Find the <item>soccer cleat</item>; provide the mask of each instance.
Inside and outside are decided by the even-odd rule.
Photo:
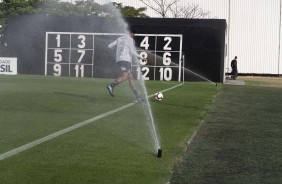
[[[109,85],[106,87],[112,97],[114,97],[113,90],[113,88]]]

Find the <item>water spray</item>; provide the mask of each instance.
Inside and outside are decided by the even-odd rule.
[[[161,149],[159,140],[157,135],[156,128],[152,113],[150,104],[148,98],[150,96],[148,96],[144,81],[141,77],[141,80],[140,80],[142,84],[141,87],[142,85],[144,96],[146,97],[144,102],[143,105],[144,110],[146,110],[148,120],[150,124],[152,136],[154,140],[156,151],[157,149],[157,157],[161,158],[162,154],[162,149]]]
[[[187,68],[183,67],[185,71],[187,71],[199,77],[200,78],[204,79],[204,80],[209,82],[214,85],[217,86],[217,83],[215,83],[208,79],[198,74]],[[185,61],[185,55],[183,55],[183,61]],[[176,63],[171,62],[174,64]]]
[[[189,69],[184,67],[185,59],[185,55],[182,56],[183,70],[183,77],[184,75],[184,73],[185,71],[191,73],[196,76],[216,86],[217,86],[217,83],[213,82],[205,77]],[[161,60],[163,59],[162,57],[148,51],[146,51],[147,53],[156,57]],[[176,66],[178,66],[178,64],[172,61],[171,60],[171,65]],[[184,82],[184,77],[183,79]]]
[[[157,153],[157,157],[161,157],[162,153],[160,146],[160,143],[158,138],[154,120],[153,117],[149,101],[148,100],[147,90],[143,79],[141,79],[140,82],[140,87],[142,88],[142,92],[144,97],[144,102],[142,103],[145,115],[146,115],[147,121],[150,128],[151,133],[153,141],[154,141],[154,148]],[[128,31],[129,27],[127,23],[123,18],[123,17],[120,12],[116,7],[112,5],[111,7],[112,7],[113,12],[116,19],[116,21],[118,21],[121,26],[119,27],[122,27],[127,30]],[[98,2],[103,3],[101,4],[110,2],[110,0],[98,0]],[[122,30],[125,31],[127,31],[126,30]],[[112,33],[112,30],[111,31]]]

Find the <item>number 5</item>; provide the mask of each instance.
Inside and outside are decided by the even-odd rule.
[[[62,50],[55,50],[54,53],[54,61],[57,62],[61,62],[62,60],[62,54],[61,56]]]

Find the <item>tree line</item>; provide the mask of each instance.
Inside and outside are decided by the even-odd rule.
[[[62,16],[116,16],[119,11],[123,17],[138,17],[147,18],[149,17],[145,12],[148,8],[154,11],[158,15],[164,18],[210,18],[210,11],[205,11],[196,4],[185,3],[185,5],[181,5],[179,0],[138,0],[143,3],[145,7],[137,8],[130,6],[125,6],[121,3],[115,3],[117,2],[102,4],[96,3],[95,0],[76,0],[75,3],[61,1],[59,0],[0,0],[0,56],[5,53],[6,45],[6,39],[7,17],[10,15],[37,14],[45,15]]]
[[[92,0],[76,1],[76,3],[64,2],[57,0],[4,0],[1,2],[0,0],[0,56],[5,53],[7,43],[6,42],[7,19],[9,15],[15,15],[38,14],[42,15],[65,16],[115,16],[118,10],[123,16],[130,17],[150,17],[145,14],[146,8],[144,7],[140,8],[136,8],[129,6],[123,6],[122,3],[109,3],[101,5]]]

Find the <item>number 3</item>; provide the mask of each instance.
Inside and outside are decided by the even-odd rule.
[[[86,39],[84,35],[79,35],[78,38],[79,39],[81,40],[81,44],[78,44],[78,47],[81,48],[85,48],[85,44],[86,46],[85,41]]]

